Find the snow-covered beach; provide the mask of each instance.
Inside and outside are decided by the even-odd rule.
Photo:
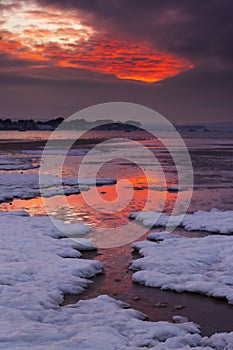
[[[233,1],[132,0],[0,0],[0,350],[233,350],[233,78],[233,20]]]
[[[38,349],[104,349],[139,349],[143,348],[160,349],[226,349],[233,343],[233,333],[216,334],[211,337],[201,337],[199,326],[180,317],[174,315],[173,319],[175,323],[165,322],[148,322],[143,314],[133,309],[129,309],[129,305],[104,295],[88,300],[65,306],[59,306],[62,302],[64,293],[76,294],[80,293],[87,287],[90,282],[89,278],[102,271],[103,266],[99,261],[82,259],[79,251],[80,245],[67,238],[62,238],[46,217],[29,217],[23,212],[16,212],[12,214],[1,214],[1,290],[0,349],[25,349],[29,348]]]
[[[111,297],[102,294],[95,298],[82,300],[82,293],[92,285],[91,289],[95,290],[95,280],[91,278],[100,274],[96,279],[104,279],[103,273],[106,268],[110,271],[118,270],[118,277],[114,277],[117,283],[124,287],[124,277],[127,271],[128,280],[149,286],[151,296],[157,288],[172,290],[163,299],[155,300],[154,312],[158,314],[160,309],[166,310],[166,306],[159,305],[173,293],[193,292],[207,295],[211,298],[224,298],[228,301],[221,301],[219,309],[227,307],[227,317],[231,323],[230,316],[233,311],[226,303],[233,304],[232,257],[233,240],[232,205],[229,201],[233,189],[226,180],[230,177],[230,172],[223,175],[219,182],[227,184],[228,197],[225,203],[222,199],[222,207],[208,215],[214,207],[214,197],[210,188],[207,208],[198,207],[198,198],[194,196],[193,211],[182,220],[182,228],[177,228],[175,234],[164,234],[161,227],[149,234],[149,239],[133,243],[133,248],[137,249],[142,257],[134,260],[121,257],[123,264],[118,268],[106,258],[111,252],[101,250],[101,254],[92,259],[85,259],[85,251],[96,247],[84,240],[74,241],[62,235],[46,216],[32,216],[28,208],[39,196],[37,168],[37,159],[40,155],[31,143],[31,152],[27,150],[23,160],[16,154],[3,154],[0,177],[1,211],[8,211],[0,214],[1,225],[0,230],[1,239],[0,298],[1,315],[0,326],[0,349],[91,349],[173,349],[212,349],[219,350],[230,349],[233,345],[233,334],[229,331],[208,337],[202,336],[200,328],[191,319],[184,301],[181,307],[171,299],[165,300],[174,307],[172,313],[167,311],[167,320],[155,322],[145,320],[146,316],[133,309],[120,300],[125,299],[124,294],[111,292]],[[64,178],[63,185],[70,191],[71,199],[77,199],[82,191],[91,191],[93,184],[92,179],[84,179],[82,188],[78,188],[72,173]],[[84,214],[78,224],[72,228],[79,234],[94,229],[99,219],[94,219],[90,213],[86,218]],[[108,171],[106,177],[99,180],[104,197],[115,187],[114,171]],[[143,289],[146,295],[147,287],[141,287],[140,297],[133,289],[134,307],[143,302]],[[71,304],[63,301],[65,295],[77,295],[80,301]],[[169,215],[169,207],[166,212],[157,226],[163,226]],[[60,190],[51,188],[51,198],[59,198]],[[135,202],[129,209],[128,214],[137,211]],[[70,157],[81,157],[83,152],[74,152]],[[172,202],[176,192],[168,194]],[[129,269],[130,260],[133,271],[132,278]],[[198,192],[203,182],[197,182]],[[208,296],[199,296],[203,302]],[[180,315],[188,317],[188,321],[179,317]],[[113,253],[117,255],[121,251],[116,249]],[[149,213],[149,218],[153,220],[153,215]],[[159,299],[164,291],[160,291]],[[127,250],[131,251],[130,244]]]

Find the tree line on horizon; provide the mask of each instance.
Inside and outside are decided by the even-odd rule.
[[[129,120],[125,122],[118,121],[116,122],[110,119],[101,120],[97,120],[92,122],[87,121],[84,119],[79,119],[68,121],[67,122],[61,117],[57,118],[46,121],[38,121],[31,119],[21,119],[16,121],[9,119],[0,119],[0,130],[14,130],[18,131],[39,130],[50,130],[52,131],[57,129],[63,122],[62,129],[67,130],[83,130],[87,129],[104,130],[119,130],[128,131],[135,130],[141,127],[141,122],[136,122],[132,120]]]

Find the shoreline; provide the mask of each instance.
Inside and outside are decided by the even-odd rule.
[[[40,149],[45,147],[48,140],[29,140],[31,141],[25,140],[26,141],[20,140],[21,141],[15,140],[5,140],[1,142],[0,143],[0,150],[8,151],[17,150],[21,151],[25,149],[28,150],[35,150]],[[77,148],[84,145],[87,147],[91,147],[92,145],[102,141],[106,139],[100,138],[102,139],[94,139],[96,138],[90,139],[86,139],[82,138],[84,139],[79,139],[75,141],[72,147]],[[59,146],[62,147],[63,142],[65,145],[66,141],[67,140],[57,140],[53,142],[59,142]]]
[[[66,305],[74,303],[80,300],[85,300],[93,298],[103,294],[107,294],[112,297],[126,302],[133,308],[142,312],[152,321],[172,321],[172,316],[179,315],[187,317],[191,321],[198,323],[201,327],[202,334],[209,336],[216,332],[227,332],[232,331],[232,318],[233,306],[228,305],[226,300],[217,299],[194,293],[177,293],[173,291],[163,291],[157,288],[152,288],[137,284],[132,282],[132,272],[129,268],[130,260],[140,257],[137,253],[132,253],[132,247],[130,245],[120,248],[108,249],[101,249],[96,252],[83,252],[82,258],[86,259],[99,260],[105,265],[105,274],[94,277],[92,284],[88,286],[86,291],[81,294],[75,295],[64,295],[64,301],[61,305]],[[46,145],[47,140],[24,140],[7,141],[0,143],[0,150],[19,153],[23,150],[33,150],[40,149]],[[80,139],[74,143],[74,148],[91,148],[92,146],[103,139]],[[177,305],[185,306],[181,309],[173,309]],[[157,304],[164,304],[168,303],[168,306],[154,306]],[[62,146],[63,140],[59,140]]]
[[[133,251],[130,245],[118,248],[113,248],[110,250],[101,249],[95,252],[83,252],[82,258],[100,260],[104,265],[104,274],[97,275],[92,279],[93,283],[83,293],[76,295],[64,295],[64,301],[62,305],[66,305],[75,303],[80,300],[87,300],[104,294],[127,303],[133,308],[143,313],[148,317],[149,321],[167,321],[172,322],[172,316],[178,315],[183,316],[200,325],[202,336],[209,336],[215,333],[226,332],[232,331],[232,321],[233,305],[229,305],[225,299],[219,299],[195,293],[179,293],[172,291],[164,291],[158,288],[147,287],[133,282],[131,277],[134,271],[129,270],[129,264],[131,260],[140,258],[139,254]],[[178,306],[183,306],[180,310]]]

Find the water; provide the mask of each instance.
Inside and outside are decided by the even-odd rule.
[[[75,296],[73,295],[65,295],[64,305],[77,302],[82,299],[88,299],[96,297],[99,295],[105,294],[129,303],[132,307],[146,314],[151,321],[172,321],[172,316],[179,315],[187,317],[201,326],[202,335],[210,335],[216,332],[223,332],[232,331],[233,313],[233,306],[228,305],[224,300],[215,299],[205,296],[192,293],[178,293],[170,291],[165,291],[155,288],[146,287],[132,282],[132,272],[129,268],[129,261],[139,257],[138,254],[134,253],[129,245],[118,248],[113,248],[107,251],[106,249],[100,250],[96,253],[88,253],[84,254],[84,258],[93,258],[99,260],[105,264],[105,273],[94,278],[94,283],[83,294]],[[179,230],[179,234],[187,234],[183,230]],[[159,307],[158,304],[163,304],[168,305],[165,307]],[[193,232],[193,235],[201,235],[197,232]],[[182,309],[175,309],[181,305]]]
[[[75,296],[66,296],[65,303],[75,302],[80,299],[90,298],[104,293],[128,302],[137,309],[146,313],[153,320],[171,320],[173,314],[183,315],[200,324],[204,334],[211,334],[216,331],[232,331],[233,308],[224,301],[193,294],[168,292],[133,284],[131,280],[131,272],[128,268],[130,260],[139,256],[133,254],[130,244],[122,247],[100,250],[96,253],[85,253],[83,258],[94,258],[102,261],[105,266],[105,275],[97,276],[94,280],[94,284],[83,295]],[[192,212],[200,209],[207,210],[214,208],[229,210],[233,210],[233,185],[232,181],[233,169],[233,132],[184,132],[183,136],[190,153],[194,169],[194,190],[188,211]],[[170,193],[163,190],[150,190],[142,170],[129,161],[118,159],[105,165],[97,176],[102,177],[112,177],[118,180],[125,178],[130,181],[134,189],[132,199],[121,212],[104,214],[87,205],[82,195],[72,195],[67,198],[72,211],[72,215],[61,207],[61,196],[56,196],[47,200],[47,205],[53,209],[53,215],[58,218],[63,218],[68,222],[75,222],[79,220],[95,228],[102,227],[108,228],[128,223],[128,215],[133,211],[142,210],[147,199],[148,191],[152,192],[152,200],[149,206],[149,210],[156,210],[165,198],[164,210],[167,214],[171,212],[177,197],[177,193]],[[14,156],[25,156],[22,150],[27,149],[26,157],[30,155],[30,150],[41,149],[51,132],[30,132],[0,132],[1,141],[0,145],[1,155]],[[177,180],[176,170],[166,149],[156,140],[147,139],[141,142],[146,146],[156,155],[166,174],[168,185],[175,185]],[[1,211],[20,209],[25,209],[32,215],[46,215],[41,197],[28,200],[17,199],[10,203],[2,203],[0,207]],[[115,185],[98,187],[98,193],[103,199],[111,204],[117,197],[117,190],[124,194],[125,189],[125,183],[120,188]],[[64,166],[63,175],[75,177],[78,172],[78,168],[83,156],[67,156]],[[122,133],[102,132],[94,132],[91,141],[87,139],[76,147],[85,149],[93,147],[93,141],[118,136],[122,137]],[[181,229],[177,229],[178,234],[192,236],[202,236],[208,234],[204,232],[196,232],[188,233]],[[149,181],[157,186],[162,182],[157,173]],[[160,302],[168,302],[168,307],[160,308],[153,306]],[[140,140],[142,135],[127,133],[124,137],[135,137]],[[35,161],[39,162],[41,156],[32,152],[31,156]],[[185,198],[189,193],[190,189],[188,188],[180,194]],[[173,307],[180,304],[185,307],[177,312]],[[110,147],[124,147],[124,143],[118,144],[114,143]],[[124,195],[120,204],[124,207]],[[90,194],[94,194],[94,189],[90,189]],[[25,172],[34,172],[37,170],[29,170]],[[17,147],[13,146],[17,143]]]

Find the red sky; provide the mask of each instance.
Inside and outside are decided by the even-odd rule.
[[[93,26],[82,24],[85,19],[84,15],[70,10],[60,10],[54,6],[44,7],[32,2],[29,5],[27,1],[14,1],[8,1],[8,6],[2,9],[2,20],[0,24],[0,31],[1,39],[0,43],[1,51],[10,54],[15,59],[35,60],[35,64],[44,67],[53,66],[72,67],[112,75],[120,79],[130,79],[150,83],[157,82],[169,77],[174,76],[184,71],[193,67],[192,63],[188,60],[171,53],[167,53],[152,47],[149,43],[143,42],[137,43],[116,38],[108,38],[107,33],[101,32]]]
[[[232,95],[233,56],[232,52],[233,28],[231,14],[232,10],[231,1],[206,0],[199,2],[190,2],[182,0],[144,0],[20,0],[0,0],[0,118],[53,118],[59,116],[68,116],[81,108],[102,102],[121,101],[135,102],[152,108],[163,114],[174,123],[190,123],[231,121],[233,108]]]

